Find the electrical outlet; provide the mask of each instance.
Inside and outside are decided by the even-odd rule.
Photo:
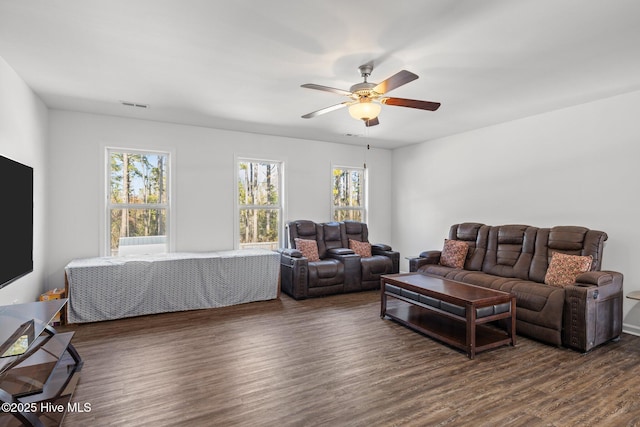
[[[16,300],[13,300],[12,304],[18,304],[19,300],[18,302],[18,299],[14,299]]]

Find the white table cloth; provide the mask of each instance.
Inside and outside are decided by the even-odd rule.
[[[243,250],[202,253],[175,253],[138,256],[89,258],[72,260],[65,268],[67,284],[68,308],[68,323],[92,322],[158,313],[218,307],[278,298],[279,285],[279,253],[258,249]]]

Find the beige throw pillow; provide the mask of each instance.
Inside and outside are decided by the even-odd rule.
[[[445,239],[444,247],[441,253],[440,261],[440,265],[446,266],[458,269],[463,269],[466,258],[469,248],[468,244],[466,242],[454,240]]]
[[[367,242],[363,242],[351,239],[349,239],[349,249],[351,249],[357,254],[364,258],[365,257],[371,257],[372,253],[371,244]]]
[[[300,251],[304,257],[308,259],[311,262],[320,261],[317,243],[315,240],[310,240],[295,238],[296,249]]]
[[[576,278],[579,274],[590,270],[593,259],[592,255],[586,256],[569,255],[558,252],[554,252],[549,266],[546,273],[544,282],[549,285],[553,286],[562,287],[574,283]]]

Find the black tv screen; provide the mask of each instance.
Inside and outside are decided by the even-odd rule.
[[[0,155],[0,222],[3,230],[0,236],[0,288],[33,271],[33,168],[27,166]]]

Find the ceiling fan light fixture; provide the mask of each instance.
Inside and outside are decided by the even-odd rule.
[[[379,114],[381,110],[381,105],[377,103],[374,103],[369,100],[360,100],[360,101],[349,106],[349,112],[352,117],[358,120],[368,121],[376,118]]]
[[[314,117],[347,107],[351,116],[356,119],[364,121],[366,127],[376,126],[380,124],[378,117],[381,110],[381,104],[432,111],[437,110],[440,106],[440,102],[423,101],[410,99],[387,97],[387,93],[418,78],[417,75],[406,70],[402,70],[378,84],[367,81],[373,69],[373,63],[367,63],[359,68],[364,81],[353,85],[348,91],[318,84],[303,84],[301,87],[330,92],[350,98],[351,99],[335,105],[323,108],[301,116],[306,119]]]

